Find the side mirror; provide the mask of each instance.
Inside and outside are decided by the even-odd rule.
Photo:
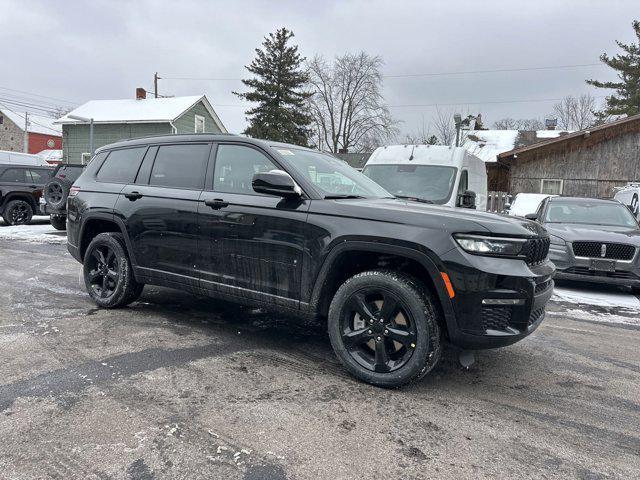
[[[463,194],[458,194],[457,202],[457,206],[462,208],[466,208],[475,209],[476,207],[476,193],[469,190],[465,190]]]
[[[272,171],[253,174],[252,183],[252,187],[255,192],[270,195],[288,198],[299,197],[302,195],[300,188],[296,185],[292,177],[287,173],[281,170],[272,170]]]
[[[526,214],[524,218],[529,220],[536,221],[538,220],[538,214],[536,213],[528,213],[530,214]]]

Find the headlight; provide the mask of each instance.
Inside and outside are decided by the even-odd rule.
[[[549,236],[551,245],[561,246],[565,246],[566,245],[566,241],[563,239],[557,236],[550,234]]]
[[[527,240],[516,238],[505,238],[474,235],[456,234],[454,237],[457,243],[466,251],[470,253],[482,255],[494,255],[515,257],[521,254],[524,245]]]

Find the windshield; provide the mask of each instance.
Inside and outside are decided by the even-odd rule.
[[[407,164],[396,164],[392,165],[367,165],[362,172],[395,196],[415,198],[432,202],[438,204],[445,204],[449,199],[455,183],[457,168],[448,166]]]
[[[323,153],[291,148],[274,147],[276,151],[285,157],[293,168],[321,190],[325,198],[348,197],[381,198],[392,196],[380,186],[341,160]]]
[[[550,223],[562,223],[596,225],[628,227],[637,228],[638,224],[633,216],[625,205],[613,203],[584,203],[552,201],[547,211],[545,218],[545,222]]]

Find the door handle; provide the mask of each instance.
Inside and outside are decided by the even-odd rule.
[[[204,204],[215,210],[217,210],[228,206],[229,204],[230,203],[222,199],[213,199],[211,200],[205,200]]]
[[[134,192],[127,193],[123,195],[131,201],[134,201],[138,199],[143,197],[143,195],[136,191],[132,191]]]

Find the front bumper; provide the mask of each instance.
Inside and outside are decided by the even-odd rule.
[[[620,286],[640,287],[640,260],[638,250],[630,261],[616,261],[615,266],[615,271],[607,272],[591,269],[591,258],[577,257],[573,254],[571,243],[567,243],[565,246],[557,245],[551,245],[549,255],[551,259],[557,267],[556,279],[577,281]]]
[[[451,299],[452,311],[449,315],[445,314],[449,339],[452,344],[465,349],[482,349],[502,347],[518,342],[536,330],[545,317],[545,308],[553,293],[555,267],[549,260],[537,265],[528,265],[522,260],[471,255],[456,248],[443,257],[444,267],[451,280],[456,295]]]

